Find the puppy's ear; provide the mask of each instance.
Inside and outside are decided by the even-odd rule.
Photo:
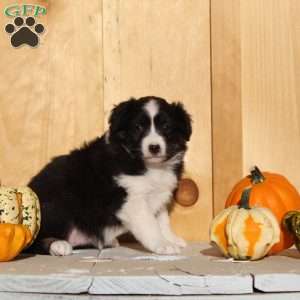
[[[186,141],[189,141],[192,131],[192,127],[191,124],[192,122],[190,114],[188,114],[184,107],[182,103],[178,102],[177,103],[173,103],[172,105],[175,121],[177,124],[178,129],[183,135]]]
[[[108,121],[109,123],[109,128],[110,136],[117,135],[121,138],[124,138],[126,133],[125,129],[126,129],[129,120],[128,118],[129,114],[131,111],[137,100],[133,98],[130,98],[129,100],[122,102],[114,107],[112,111]]]

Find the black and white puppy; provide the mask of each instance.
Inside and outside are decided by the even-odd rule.
[[[174,234],[170,228],[167,207],[183,170],[183,157],[187,148],[186,143],[189,139],[191,134],[191,122],[189,114],[185,111],[181,103],[168,104],[166,100],[156,97],[143,97],[138,100],[131,99],[118,105],[113,109],[109,121],[109,129],[102,137],[98,138],[67,155],[56,157],[47,165],[30,181],[29,185],[36,193],[40,199],[42,219],[41,229],[37,239],[30,250],[37,253],[49,253],[53,255],[68,255],[72,253],[72,248],[91,245],[100,249],[107,246],[113,246],[118,244],[117,237],[125,232],[130,231],[139,242],[147,249],[159,254],[174,254],[180,252],[180,247],[185,247],[185,242]]]

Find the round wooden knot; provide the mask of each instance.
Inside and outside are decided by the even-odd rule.
[[[197,201],[198,200],[199,192],[198,188],[196,184],[193,180],[188,178],[185,178],[181,180],[180,179],[178,187],[175,194],[175,201],[179,204],[186,207],[194,205]]]

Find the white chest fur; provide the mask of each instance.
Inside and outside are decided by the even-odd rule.
[[[147,172],[143,175],[137,176],[125,175],[121,175],[116,178],[119,185],[125,188],[128,194],[128,201],[133,198],[134,199],[139,199],[139,201],[146,201],[151,211],[155,214],[160,208],[168,203],[172,196],[172,193],[177,183],[177,179],[173,171],[169,169],[149,168]]]

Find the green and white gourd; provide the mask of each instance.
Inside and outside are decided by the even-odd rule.
[[[16,188],[4,187],[0,187],[0,223],[22,224],[28,227],[31,232],[32,236],[32,242],[34,241],[39,231],[41,222],[40,204],[37,195],[28,187],[20,187]]]

